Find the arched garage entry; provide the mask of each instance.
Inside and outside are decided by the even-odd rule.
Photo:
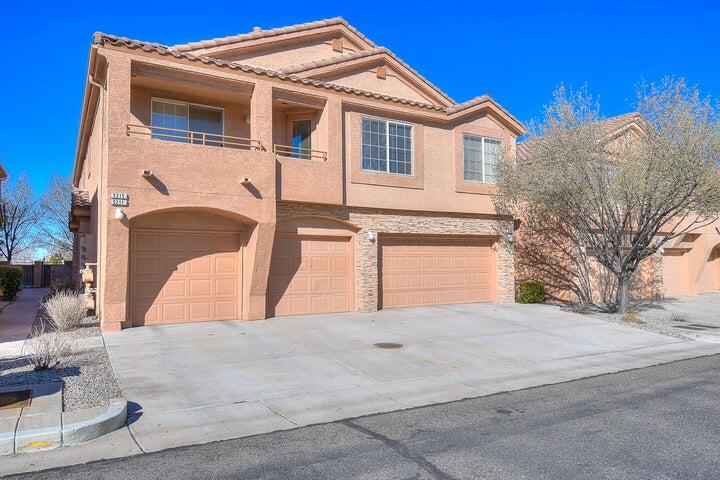
[[[132,326],[219,320],[241,319],[242,304],[242,259],[245,225],[238,217],[215,211],[171,210],[150,213],[131,219],[130,228],[130,281],[129,298]]]
[[[292,217],[278,221],[271,262],[267,296],[267,316],[276,316],[344,312],[353,310],[353,237],[358,228],[345,222],[325,217]]]

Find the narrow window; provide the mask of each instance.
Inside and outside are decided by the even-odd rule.
[[[296,120],[292,122],[292,158],[310,158],[311,140],[311,130],[312,124],[311,120],[308,119],[304,120]]]
[[[500,140],[465,134],[463,137],[463,177],[465,181],[485,183],[496,183],[496,165],[500,155],[502,143]]]
[[[408,175],[412,175],[412,127],[408,125],[379,119],[362,118],[362,137],[361,141],[362,147],[362,168],[365,170]]]

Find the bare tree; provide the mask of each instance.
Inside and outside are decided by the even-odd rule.
[[[39,229],[42,235],[42,242],[46,249],[55,254],[59,254],[68,259],[72,258],[73,237],[69,227],[69,214],[71,206],[72,183],[68,177],[55,176],[50,182],[40,201],[42,217]]]
[[[13,258],[32,248],[35,239],[34,236],[39,219],[39,209],[33,195],[32,189],[26,175],[22,172],[2,197],[3,220],[0,226],[0,253],[8,262],[12,262]]]
[[[709,98],[703,97],[697,87],[690,87],[683,80],[665,79],[659,84],[642,84],[637,91],[637,108],[643,119],[642,128],[620,135],[612,134],[600,117],[598,103],[586,91],[570,92],[561,87],[555,92],[554,101],[546,108],[543,121],[533,129],[529,142],[518,157],[502,159],[499,166],[499,196],[495,199],[500,209],[516,211],[521,206],[552,216],[565,224],[576,235],[582,246],[617,278],[617,290],[613,309],[627,312],[631,279],[641,262],[674,239],[717,220],[720,214],[720,127],[718,111]]]

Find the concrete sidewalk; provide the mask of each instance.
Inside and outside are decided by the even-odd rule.
[[[47,294],[48,288],[25,288],[18,293],[17,298],[4,309],[0,314],[0,357],[16,356],[20,354],[23,342],[27,337],[40,305],[40,301]]]

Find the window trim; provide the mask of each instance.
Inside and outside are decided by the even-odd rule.
[[[411,123],[399,121],[392,119],[369,115],[360,115],[360,165],[361,171],[366,172],[399,176],[402,177],[411,177],[415,176],[415,153],[414,130],[414,125]],[[386,122],[386,133],[385,137],[386,141],[386,155],[385,159],[387,167],[386,171],[368,169],[364,168],[362,150],[363,146],[362,133],[363,133],[362,124],[365,119],[377,121],[382,121]],[[389,123],[393,123],[399,125],[410,127],[410,160],[411,174],[388,171],[390,166],[389,151],[390,149],[389,144]]]
[[[222,131],[221,136],[225,138],[225,108],[191,102],[181,101],[163,98],[161,97],[151,97],[150,112],[150,127],[157,127],[152,124],[153,102],[160,102],[186,106],[188,107],[188,128],[190,125],[190,111],[189,107],[191,106],[200,107],[208,109],[221,111],[222,117]],[[162,127],[156,126],[159,128],[164,128]],[[186,131],[192,131],[191,129]],[[218,135],[217,133],[212,135]]]
[[[490,140],[498,142],[502,152],[503,144],[503,140],[499,138],[463,132],[462,135],[462,177],[463,181],[474,184],[491,185],[496,185],[497,181],[489,182],[485,180],[485,140]],[[465,137],[472,137],[482,139],[481,146],[482,144],[481,155],[482,180],[473,180],[465,178],[465,164],[466,160],[465,155]]]

